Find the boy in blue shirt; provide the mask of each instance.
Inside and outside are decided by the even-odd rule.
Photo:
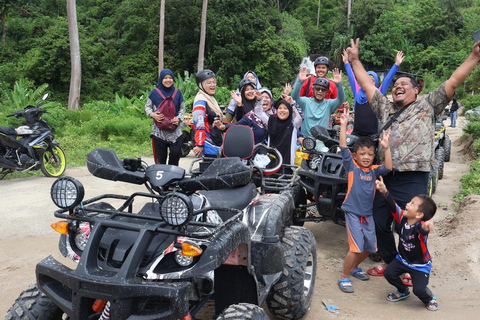
[[[395,259],[389,264],[384,272],[384,276],[388,282],[397,288],[396,292],[388,294],[386,298],[388,301],[395,302],[408,298],[410,294],[409,288],[402,282],[401,275],[408,272],[411,275],[414,293],[426,306],[427,310],[435,312],[438,308],[438,304],[436,298],[427,286],[429,281],[429,277],[431,270],[431,258],[427,246],[427,240],[429,232],[433,229],[433,224],[430,220],[436,214],[436,204],[428,195],[419,195],[414,197],[410,202],[406,204],[405,211],[400,208],[389,193],[382,179],[376,182],[376,189],[385,196],[388,207],[394,218],[401,228],[399,235],[398,253]]]
[[[370,254],[377,251],[375,231],[375,225],[373,219],[373,201],[375,194],[375,182],[378,177],[387,174],[393,168],[389,144],[390,138],[390,130],[387,132],[383,131],[383,137],[379,142],[385,150],[385,165],[372,165],[375,155],[375,145],[373,140],[369,137],[362,137],[358,139],[354,145],[353,155],[347,147],[346,131],[349,118],[349,105],[347,101],[344,105],[344,112],[341,116],[340,142],[339,143],[343,160],[344,166],[348,174],[348,187],[347,194],[341,208],[345,211],[346,230],[348,235],[349,251],[345,258],[343,270],[338,281],[339,288],[342,292],[351,293],[355,292],[349,278],[350,275],[361,280],[369,280],[369,275],[357,266]]]

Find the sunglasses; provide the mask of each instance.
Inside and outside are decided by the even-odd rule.
[[[316,90],[322,92],[327,92],[328,90],[329,89],[322,87],[317,87],[319,86],[313,88]]]

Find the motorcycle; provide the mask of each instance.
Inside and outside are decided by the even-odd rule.
[[[59,247],[61,254],[79,263],[74,271],[50,256],[39,263],[36,268],[37,283],[21,293],[6,315],[10,319],[28,318],[33,319],[102,319],[194,319],[207,301],[214,300],[217,319],[270,319],[260,305],[265,302],[273,315],[283,319],[299,319],[307,312],[312,299],[316,270],[316,242],[311,232],[303,228],[291,225],[294,206],[289,184],[285,184],[284,192],[262,194],[252,182],[254,167],[227,151],[224,158],[210,159],[200,174],[188,175],[184,169],[176,166],[157,164],[148,166],[139,159],[125,159],[121,161],[112,150],[96,149],[88,154],[87,167],[93,175],[100,178],[146,186],[148,192],[137,192],[129,196],[106,193],[84,201],[84,188],[78,180],[70,177],[61,178],[54,182],[51,189],[52,200],[59,208],[54,216],[62,220],[53,226],[61,233]],[[249,143],[239,145],[253,145],[253,134],[250,129]],[[237,140],[244,140],[246,135],[237,133]],[[239,154],[255,154],[250,150]],[[116,200],[121,202],[119,206],[112,205]]]
[[[41,108],[29,105],[22,110],[17,111],[12,114],[7,115],[7,117],[25,118],[24,124],[16,128],[6,127],[4,126],[0,127],[0,169],[0,180],[4,178],[7,174],[14,172],[21,172],[40,169],[46,177],[58,177],[62,175],[66,168],[66,158],[65,153],[58,142],[54,140],[54,136],[51,128],[45,120],[41,119],[42,114],[48,112]]]
[[[296,208],[293,220],[293,224],[299,226],[303,226],[306,221],[310,221],[317,222],[331,220],[335,223],[340,225],[345,226],[345,218],[341,206],[347,193],[348,184],[346,171],[343,165],[342,157],[339,152],[339,143],[336,129],[330,129],[317,125],[310,130],[314,138],[309,137],[305,138],[303,142],[304,151],[306,155],[302,160],[301,169],[298,173],[300,177],[300,186],[295,194]],[[347,134],[347,147],[352,148],[358,137],[353,135]],[[324,143],[319,149],[317,140]]]

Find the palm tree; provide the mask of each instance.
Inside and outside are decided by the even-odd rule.
[[[197,71],[200,71],[204,69],[204,56],[205,44],[206,30],[207,8],[208,4],[208,0],[203,0],[202,10],[201,15],[201,25],[200,38],[199,49],[198,62]]]
[[[79,40],[77,21],[76,8],[76,0],[67,0],[67,15],[68,19],[69,39],[70,44],[71,66],[71,75],[69,95],[68,104],[68,109],[73,110],[78,110],[79,106],[80,93],[81,85],[81,60]]]

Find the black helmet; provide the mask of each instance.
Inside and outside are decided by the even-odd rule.
[[[239,84],[239,91],[242,91],[242,87],[243,89],[246,85],[250,85],[254,88],[256,88],[256,86],[254,82],[252,80],[248,79],[242,79]]]
[[[328,89],[329,89],[329,84],[330,84],[328,80],[324,78],[317,78],[313,84],[313,86],[318,85],[325,87]]]
[[[328,58],[324,56],[319,56],[321,57],[317,57],[314,62],[314,67],[315,67],[320,64],[327,65],[328,68],[329,66],[329,60]]]
[[[197,86],[200,86],[201,83],[207,79],[215,77],[215,73],[212,71],[208,69],[207,69],[197,72],[195,77],[196,79]]]

